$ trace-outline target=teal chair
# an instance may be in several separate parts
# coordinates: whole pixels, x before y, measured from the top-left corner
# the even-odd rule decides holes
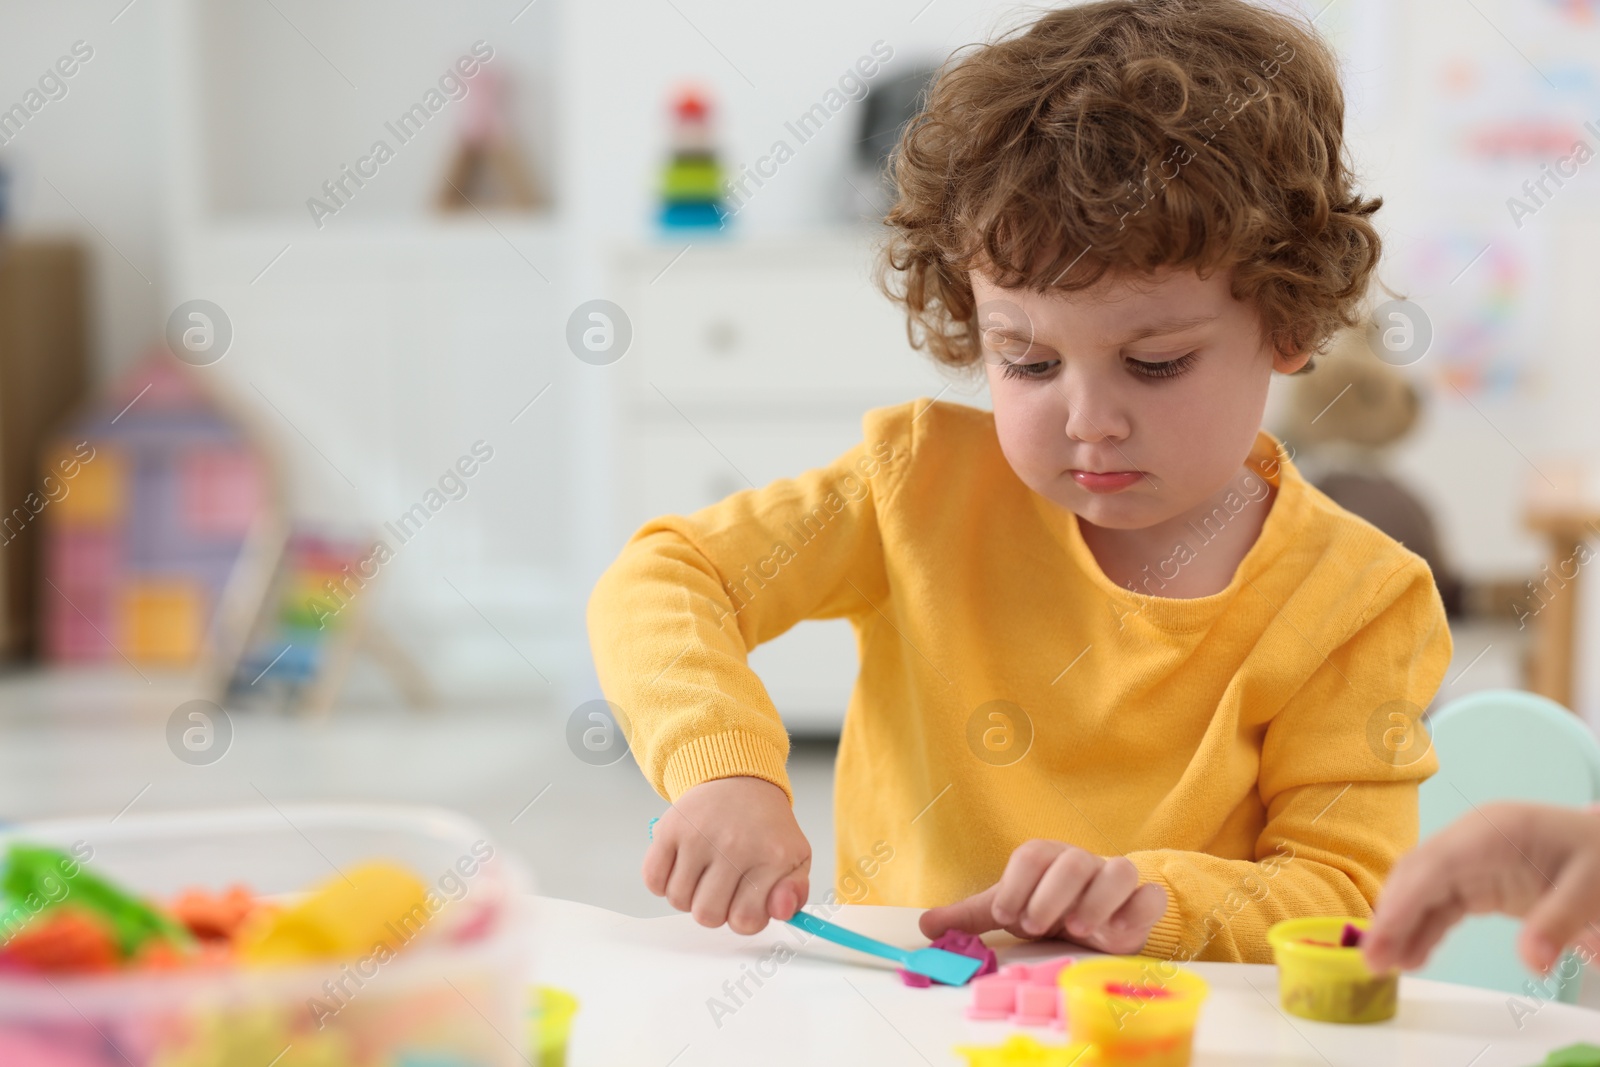
[[[1518,690],[1486,690],[1454,700],[1428,717],[1427,726],[1440,762],[1440,772],[1420,786],[1420,836],[1424,839],[1481,805],[1504,799],[1564,806],[1584,806],[1600,801],[1600,743],[1581,720],[1553,700]],[[1525,969],[1514,947],[1519,921],[1503,916],[1472,917],[1457,926],[1436,949],[1420,976],[1512,993],[1525,993],[1525,983],[1535,977]],[[1558,999],[1571,1004],[1578,997],[1579,979],[1564,982],[1553,972],[1544,989],[1554,983]]]

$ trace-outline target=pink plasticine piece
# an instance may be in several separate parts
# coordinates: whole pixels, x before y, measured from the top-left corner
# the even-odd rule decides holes
[[[1055,987],[1030,984],[1017,986],[1014,1021],[1017,1025],[1047,1025],[1055,1019],[1058,1013],[1061,997],[1060,991]]]
[[[983,943],[980,936],[952,928],[934,940],[929,946],[980,960],[981,964],[973,979],[994,973],[999,966],[995,953]],[[930,978],[901,969],[899,973],[904,984],[911,987],[926,988],[933,984]]]
[[[1362,930],[1351,923],[1346,923],[1341,931],[1340,948],[1360,947],[1362,939]]]
[[[1062,956],[1032,963],[1007,963],[996,972],[974,980],[972,1001],[965,1013],[969,1019],[1009,1020],[1018,1025],[1052,1026],[1059,1030],[1065,1028],[1061,1013],[1061,995],[1057,985],[1057,978],[1061,970],[1075,962],[1073,956]]]
[[[984,944],[980,936],[956,929],[950,929],[932,942],[932,946],[980,960],[982,964],[973,978],[981,977],[997,972],[998,962],[995,952]]]
[[[1030,983],[1055,986],[1060,972],[1075,961],[1072,956],[1063,956],[1034,964],[1029,969],[1028,979]]]
[[[973,999],[965,1013],[967,1018],[1001,1020],[1009,1018],[1013,1012],[1016,1001],[1016,991],[1022,983],[1019,978],[1002,972],[975,979],[972,983]]]

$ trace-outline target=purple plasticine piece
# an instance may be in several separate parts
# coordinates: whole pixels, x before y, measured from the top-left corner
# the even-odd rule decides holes
[[[942,934],[929,946],[980,960],[981,966],[973,977],[977,978],[996,972],[999,966],[994,951],[984,944],[980,936],[956,929],[951,929]],[[904,984],[911,987],[926,988],[932,984],[932,979],[901,969],[899,973]]]
[[[1346,923],[1341,933],[1340,947],[1347,948],[1360,946],[1362,938],[1362,930],[1351,923]]]

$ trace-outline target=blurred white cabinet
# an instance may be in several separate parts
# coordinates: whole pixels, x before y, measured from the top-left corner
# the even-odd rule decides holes
[[[372,597],[393,631],[451,697],[574,700],[561,687],[583,688],[582,586],[572,560],[584,509],[576,491],[589,479],[569,421],[577,369],[562,340],[575,258],[566,176],[557,117],[576,101],[562,77],[570,55],[561,0],[511,8],[494,0],[396,6],[377,0],[321,5],[305,0],[243,5],[199,0],[158,0],[168,123],[165,228],[168,238],[162,314],[194,298],[215,303],[232,327],[232,347],[203,373],[252,420],[277,454],[295,521],[331,534],[372,536],[436,488],[447,470],[481,440],[495,455],[424,531],[399,547]],[[492,48],[484,67],[502,78],[510,105],[507,120],[526,164],[553,195],[549,211],[434,211],[474,100],[449,71]],[[391,151],[375,172],[360,163],[381,140]],[[394,126],[400,115],[412,116],[403,137]]]
[[[613,366],[618,429],[618,543],[651,516],[695,511],[738,491],[826,464],[860,441],[862,415],[871,408],[936,394],[974,402],[907,342],[904,316],[871,283],[875,231],[862,227],[791,237],[708,242],[633,246],[619,250],[613,260],[613,293],[631,322],[634,337],[626,355]],[[837,733],[857,671],[855,640],[848,621],[806,621],[753,652],[750,659],[793,734]]]

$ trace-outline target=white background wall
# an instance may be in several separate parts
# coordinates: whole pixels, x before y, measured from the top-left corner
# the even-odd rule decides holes
[[[102,371],[126,365],[151,339],[162,315],[162,195],[168,133],[161,105],[160,47],[152,5],[142,2],[115,19],[125,0],[65,5],[8,1],[0,6],[0,107],[11,108],[78,39],[93,47],[94,55],[68,82],[68,95],[45,106],[0,152],[0,164],[12,172],[11,201],[16,228],[31,232],[67,232],[81,235],[93,262],[93,332],[97,364]]]

